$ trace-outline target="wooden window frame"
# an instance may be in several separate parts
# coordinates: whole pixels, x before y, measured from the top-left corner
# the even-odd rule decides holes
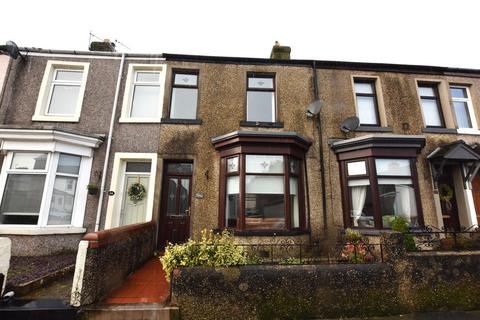
[[[245,109],[245,117],[246,121],[251,122],[260,122],[260,121],[248,119],[248,100],[247,96],[249,91],[256,92],[273,92],[274,98],[274,104],[273,117],[272,121],[268,121],[268,123],[274,123],[278,120],[277,109],[277,102],[276,91],[277,87],[276,82],[276,77],[275,73],[251,72],[247,72],[246,82],[245,103],[246,108]],[[272,80],[273,87],[264,89],[265,88],[250,88],[249,83],[249,78],[271,78]]]
[[[425,82],[418,82],[417,85],[418,91],[419,89],[420,106],[422,109],[421,111],[424,118],[424,123],[426,128],[446,128],[446,125],[443,113],[439,90],[439,84],[437,83]],[[424,113],[423,112],[423,108],[422,101],[423,99],[430,100],[435,100],[437,104],[437,109],[441,121],[441,125],[439,126],[435,126],[427,125]],[[426,96],[422,96],[420,93],[420,87],[428,87],[433,89],[435,96],[436,97]]]
[[[380,206],[378,178],[408,178],[412,180],[412,186],[414,190],[416,204],[418,216],[418,223],[419,227],[424,226],[424,221],[419,191],[418,174],[416,168],[416,158],[411,156],[407,151],[405,154],[397,154],[389,156],[384,154],[380,155],[370,155],[359,158],[344,159],[340,161],[340,173],[342,189],[342,201],[344,210],[344,227],[349,228],[368,230],[372,230],[391,229],[389,228],[384,228],[382,218]],[[351,199],[351,195],[349,191],[348,182],[352,180],[357,180],[359,179],[369,179],[372,198],[374,221],[374,228],[363,228],[353,226],[352,219],[350,213],[352,208]],[[377,175],[375,160],[377,159],[400,159],[409,160],[410,166],[410,175],[408,176]],[[356,162],[359,161],[366,161],[367,173],[363,175],[348,176],[347,164],[350,162]]]
[[[378,100],[376,87],[376,83],[377,79],[371,78],[366,78],[354,77],[354,82],[355,102],[357,106],[357,115],[359,115],[359,111],[357,97],[368,97],[373,98],[374,105],[375,111],[376,123],[374,124],[368,124],[360,123],[361,126],[370,127],[381,127],[380,118]],[[369,94],[365,93],[358,93],[355,86],[358,83],[367,83],[371,85],[373,90],[373,93]]]
[[[222,157],[220,161],[221,167],[220,174],[220,183],[221,187],[220,198],[219,227],[226,228],[236,231],[245,231],[253,234],[257,232],[296,231],[306,229],[305,204],[305,171],[303,159],[299,158],[294,155],[287,153],[252,153],[239,153]],[[245,217],[245,201],[246,192],[245,183],[247,175],[272,176],[282,176],[284,179],[284,192],[285,228],[281,229],[250,229],[246,228]],[[283,157],[284,165],[284,173],[248,173],[246,170],[246,155],[275,155]],[[240,185],[239,188],[239,209],[238,207],[239,216],[237,219],[237,225],[234,229],[226,226],[225,216],[226,204],[226,189],[227,177],[238,176]],[[299,207],[299,228],[292,228],[292,221],[290,185],[290,180],[291,176],[297,178],[297,192]],[[228,172],[227,167],[227,159],[235,157],[239,157],[239,167],[237,172]],[[292,173],[290,169],[290,162],[291,158],[297,160],[299,164],[299,173]]]
[[[173,69],[172,72],[171,80],[170,97],[170,101],[168,111],[168,119],[190,120],[194,120],[198,119],[199,114],[198,110],[199,102],[199,69]],[[195,118],[193,119],[185,119],[173,118],[171,117],[173,96],[173,92],[175,88],[192,89],[197,89],[197,96]],[[175,83],[175,76],[178,74],[195,75],[197,78],[196,85],[183,85]]]

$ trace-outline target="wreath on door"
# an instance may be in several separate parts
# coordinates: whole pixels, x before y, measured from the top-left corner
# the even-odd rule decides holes
[[[146,188],[139,182],[135,183],[133,183],[128,189],[128,194],[129,198],[132,202],[136,204],[138,202],[144,199],[146,195]]]
[[[453,191],[452,187],[446,184],[441,184],[439,187],[439,196],[440,200],[444,203],[446,211],[451,211],[453,206],[450,200],[453,198]]]

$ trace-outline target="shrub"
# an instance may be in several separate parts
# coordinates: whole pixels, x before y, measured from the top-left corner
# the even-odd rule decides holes
[[[403,233],[404,237],[404,241],[405,249],[410,252],[415,251],[417,250],[415,242],[413,237],[411,234],[407,234],[410,230],[410,226],[408,222],[405,218],[401,217],[396,217],[392,220],[391,224],[392,230],[395,231]]]
[[[345,231],[345,235],[344,237],[346,242],[353,243],[359,243],[361,240],[362,242],[362,236],[359,232],[354,230],[350,228],[347,228]]]
[[[235,244],[232,235],[225,229],[220,235],[212,233],[213,231],[202,230],[201,240],[197,241],[191,239],[182,244],[168,244],[165,250],[165,254],[160,259],[168,281],[170,281],[170,276],[174,269],[180,267],[200,266],[215,267],[225,267],[241,265],[245,265],[249,260],[246,250],[241,246]]]

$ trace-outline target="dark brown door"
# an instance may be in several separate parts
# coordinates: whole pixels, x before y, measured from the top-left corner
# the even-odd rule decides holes
[[[166,163],[163,181],[162,196],[161,215],[159,233],[159,247],[164,247],[168,242],[173,243],[180,243],[184,242],[189,238],[190,232],[191,189],[192,175],[192,163],[174,163]]]
[[[477,218],[477,223],[479,223],[480,225],[480,176],[478,175],[476,175],[472,181],[472,190],[474,202]]]
[[[438,186],[439,194],[444,226],[448,230],[460,230],[460,225],[454,185],[453,180],[452,174],[452,170],[451,166],[446,166],[444,169],[444,174],[440,178],[438,182]]]

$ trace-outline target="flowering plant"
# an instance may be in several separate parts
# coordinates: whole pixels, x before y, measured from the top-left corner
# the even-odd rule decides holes
[[[349,228],[345,231],[345,240],[346,242],[343,247],[340,254],[341,258],[346,261],[352,263],[363,263],[372,262],[374,259],[374,257],[370,251],[366,243],[364,242],[360,233]]]

